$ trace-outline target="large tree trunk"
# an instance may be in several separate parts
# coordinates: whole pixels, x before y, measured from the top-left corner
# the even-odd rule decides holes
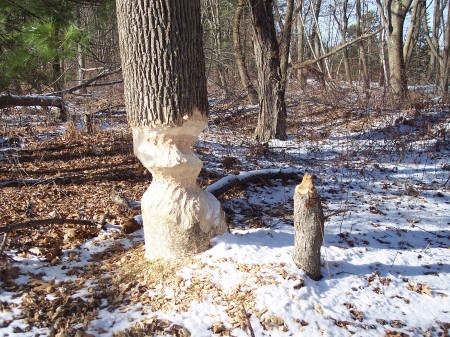
[[[258,100],[258,94],[253,85],[249,75],[247,69],[245,61],[245,56],[242,50],[240,35],[240,23],[241,21],[245,3],[245,0],[239,0],[237,7],[236,7],[233,24],[233,43],[236,62],[242,86],[247,92],[249,98],[252,104],[257,104]]]
[[[280,63],[280,53],[275,30],[272,5],[272,0],[249,0],[255,39],[254,44],[256,62],[258,70],[258,89],[260,109],[256,131],[256,137],[258,141],[265,142],[273,138],[282,139],[286,139],[286,117],[285,88],[282,82]]]
[[[197,186],[196,179],[203,164],[194,154],[193,147],[198,135],[207,125],[208,103],[207,98],[205,68],[202,44],[202,31],[200,13],[200,0],[154,0],[147,2],[128,0],[117,0],[118,24],[128,121],[132,128],[135,153],[147,169],[152,173],[153,179],[141,202],[147,258],[177,258],[196,254],[209,248],[211,238],[226,230],[224,215],[217,199]]]
[[[321,279],[321,266],[320,251],[324,236],[324,217],[320,197],[316,190],[313,182],[313,178],[309,173],[305,173],[301,184],[296,187],[294,194],[294,230],[295,230],[293,259],[297,266],[305,271],[308,276],[315,280]]]

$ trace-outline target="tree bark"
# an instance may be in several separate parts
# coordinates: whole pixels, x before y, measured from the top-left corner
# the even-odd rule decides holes
[[[309,173],[305,173],[301,184],[296,187],[294,194],[294,246],[293,259],[297,266],[305,271],[307,275],[314,280],[318,280],[322,277],[321,272],[321,266],[320,251],[324,236],[324,217],[320,197],[316,190],[313,182],[313,178]]]
[[[447,21],[443,20],[443,10],[446,5],[441,5],[439,0],[435,0],[437,4],[434,9],[439,11],[439,13],[434,13],[434,21],[440,22],[444,21],[443,34],[442,38],[443,42],[442,52],[439,45],[439,40],[434,40],[434,31],[431,37],[426,20],[426,15],[424,15],[422,23],[425,32],[425,36],[431,52],[434,56],[434,60],[438,60],[436,64],[439,71],[438,74],[438,90],[445,100],[448,95],[449,78],[450,66],[450,7],[447,11]]]
[[[349,18],[347,14],[348,12],[348,0],[344,0],[343,3],[337,3],[336,0],[334,1],[335,6],[333,11],[333,15],[338,26],[341,36],[343,45],[347,42],[348,24],[348,20]],[[352,85],[352,74],[350,66],[349,57],[349,53],[348,48],[344,48],[343,52],[343,56],[345,72],[346,78],[350,85]],[[342,11],[338,17],[337,13],[337,8],[342,6]]]
[[[266,142],[274,138],[283,140],[286,139],[286,118],[285,87],[283,86],[280,65],[280,52],[275,29],[272,4],[272,0],[248,0],[251,13],[255,39],[254,44],[256,62],[258,70],[258,91],[260,110],[258,117],[258,123],[255,134],[257,141]]]
[[[387,45],[388,53],[389,75],[389,82],[392,93],[398,104],[405,99],[408,93],[407,80],[407,75],[405,61],[403,54],[403,31],[405,18],[413,0],[400,0],[398,1],[384,0],[384,10],[380,0],[376,0],[382,14],[382,21],[387,32]]]
[[[238,4],[236,8],[234,17],[233,22],[233,42],[235,58],[242,86],[247,92],[249,98],[252,104],[257,104],[258,100],[258,94],[253,85],[248,72],[245,61],[245,56],[242,50],[240,35],[240,24],[245,4],[245,0],[239,0]]]
[[[417,43],[418,38],[420,29],[421,16],[425,14],[422,9],[425,5],[425,0],[413,0],[411,11],[411,20],[408,31],[406,37],[403,49],[403,53],[405,61],[405,64],[407,67],[410,62],[413,50]]]
[[[361,71],[364,85],[364,89],[366,90],[366,98],[369,95],[368,90],[370,90],[370,72],[369,74],[367,55],[365,51],[364,44],[361,39],[358,43],[358,50],[359,58],[361,62],[361,67],[362,67]],[[356,0],[356,34],[358,39],[362,34],[362,26],[361,28],[362,15],[361,0]]]
[[[288,82],[288,68],[290,52],[292,29],[294,10],[294,0],[287,0],[287,4],[285,18],[285,22],[281,33],[280,44],[280,65],[281,75],[283,86],[285,89]]]
[[[297,63],[301,63],[305,60],[304,45],[305,29],[304,25],[303,14],[303,8],[304,0],[298,0],[298,4],[297,31]],[[302,89],[306,88],[307,81],[306,80],[306,76],[303,69],[297,69],[297,77],[300,83]]]
[[[196,254],[209,248],[211,238],[226,231],[224,214],[217,199],[197,186],[196,179],[202,167],[202,163],[194,153],[193,148],[198,135],[207,125],[208,106],[200,10],[200,0],[155,0],[149,1],[117,0],[119,39],[125,88],[125,99],[128,121],[132,128],[134,151],[142,163],[152,173],[153,181],[141,200],[146,252],[146,258],[180,258]]]

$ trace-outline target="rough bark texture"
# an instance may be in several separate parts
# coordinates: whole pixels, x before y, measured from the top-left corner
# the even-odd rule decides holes
[[[286,139],[286,116],[285,89],[282,83],[280,64],[280,52],[275,29],[272,5],[272,0],[248,0],[251,12],[253,26],[255,39],[254,41],[255,57],[258,70],[258,81],[260,112],[258,118],[258,124],[256,130],[256,136],[257,140],[264,142],[274,138],[281,139]]]
[[[249,75],[247,69],[245,61],[245,56],[242,50],[240,35],[240,24],[245,4],[245,0],[239,0],[238,4],[236,8],[233,23],[233,43],[236,62],[242,86],[246,90],[250,100],[252,104],[257,104],[258,100],[258,94],[253,85]]]
[[[181,125],[184,119],[192,115],[195,110],[206,116],[208,112],[208,107],[200,12],[200,1],[176,0],[154,0],[150,1],[138,0],[118,0],[117,5],[118,28],[125,88],[125,99],[128,111],[128,120],[132,126],[147,126],[164,124]]]
[[[153,179],[141,202],[146,250],[145,256],[152,259],[163,258],[180,258],[199,253],[209,248],[211,238],[226,231],[224,214],[216,198],[199,187],[195,181],[203,164],[194,154],[193,147],[198,135],[207,125],[208,107],[200,14],[200,0],[157,0],[147,1],[117,0],[117,9],[122,65],[125,87],[125,100],[129,122],[132,126],[134,151],[145,167],[152,173]]]
[[[324,217],[320,197],[317,193],[313,182],[313,178],[309,173],[305,173],[301,184],[296,187],[294,194],[294,221],[295,237],[293,257],[294,261],[298,267],[303,269],[309,277],[318,281],[321,277],[320,249],[323,242],[324,232]]]

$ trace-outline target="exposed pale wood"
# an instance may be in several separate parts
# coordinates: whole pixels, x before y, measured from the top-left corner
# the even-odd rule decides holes
[[[307,275],[314,280],[318,280],[322,277],[321,272],[321,267],[320,250],[323,242],[324,232],[324,216],[320,198],[315,188],[312,175],[306,172],[301,184],[296,187],[294,194],[294,246],[293,259],[297,266],[305,271]]]

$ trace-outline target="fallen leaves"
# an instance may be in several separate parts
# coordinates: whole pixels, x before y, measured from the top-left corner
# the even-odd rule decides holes
[[[417,281],[411,280],[408,282],[408,286],[407,288],[411,291],[421,294],[432,296],[432,291],[427,283],[418,283]]]

